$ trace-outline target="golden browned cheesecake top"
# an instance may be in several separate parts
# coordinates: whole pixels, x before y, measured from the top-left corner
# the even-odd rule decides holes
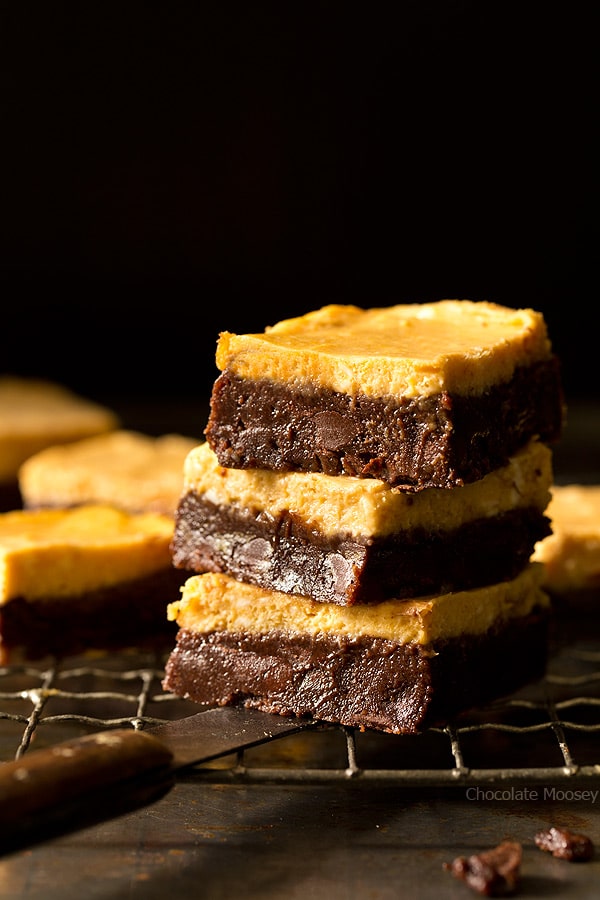
[[[534,439],[510,459],[508,464],[477,481],[451,490],[433,488],[416,493],[402,492],[377,479],[364,479],[348,476],[331,476],[320,473],[276,472],[263,469],[233,469],[220,466],[215,454],[207,443],[200,444],[187,455],[184,468],[184,493],[192,492],[217,505],[260,513],[265,511],[275,517],[283,512],[295,513],[308,525],[327,535],[384,536],[415,528],[434,530],[457,528],[467,522],[498,515],[513,509],[529,507],[544,511],[549,502],[552,479],[552,452],[546,445]]]
[[[463,394],[480,394],[494,384],[509,381],[516,368],[551,358],[551,346],[542,314],[531,309],[515,309],[484,301],[444,300],[436,302],[364,309],[351,305],[329,305],[302,316],[281,321],[259,334],[220,333],[215,360],[219,369],[249,380],[267,379],[295,386],[312,385],[352,395],[376,396],[399,395],[407,397],[430,396],[445,391]]]
[[[146,576],[171,566],[170,546],[173,530],[173,521],[171,517],[154,514],[131,515],[106,505],[91,505],[72,509],[44,510],[18,510],[0,514],[0,605],[16,597],[34,600],[74,595]]]
[[[24,505],[29,508],[55,506],[72,506],[88,503],[108,503],[132,512],[156,512],[173,515],[182,490],[184,461],[187,455],[198,443],[196,439],[177,434],[167,434],[155,438],[135,431],[118,430],[64,445],[46,448],[28,459],[19,469],[19,485]]]
[[[0,482],[17,476],[18,468],[25,459],[42,449],[57,443],[64,443],[113,430],[118,426],[118,417],[114,412],[73,392],[66,387],[41,379],[8,376],[0,376]]]
[[[597,589],[600,598],[600,484],[554,485],[547,514],[551,520],[552,534],[536,545],[534,558],[545,565],[545,585],[551,591],[559,594],[581,589]]]
[[[530,564],[516,579],[478,589],[406,600],[389,600],[376,605],[344,606],[317,602],[307,598],[266,590],[253,585],[240,582],[218,572],[191,576],[184,585],[181,599],[168,604],[168,616],[182,629],[198,632],[266,633],[276,631],[314,635],[329,634],[353,637],[377,637],[404,643],[427,645],[434,641],[484,633],[495,626],[529,614],[536,607],[547,607],[550,602],[540,586],[543,570],[541,565]]]

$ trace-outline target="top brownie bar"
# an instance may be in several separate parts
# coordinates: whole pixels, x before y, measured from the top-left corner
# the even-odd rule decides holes
[[[206,438],[222,466],[374,477],[403,489],[448,488],[475,481],[502,465],[534,436],[552,444],[561,434],[563,405],[559,363],[552,349],[543,315],[533,310],[509,308],[486,302],[445,300],[433,303],[400,305],[365,310],[354,306],[330,305],[300,317],[284,320],[258,334],[235,335],[224,331],[218,339],[216,361],[221,373],[213,387]]]

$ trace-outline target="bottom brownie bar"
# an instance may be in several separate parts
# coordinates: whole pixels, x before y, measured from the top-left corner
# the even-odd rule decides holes
[[[170,605],[169,613],[180,625],[176,646],[168,659],[164,688],[199,703],[224,705],[241,704],[277,714],[292,715],[397,734],[416,733],[429,726],[443,724],[459,712],[507,694],[542,675],[546,663],[548,599],[539,588],[540,571],[533,565],[512,581],[485,588],[412,601],[387,601],[374,607],[342,607],[257,589],[216,574],[190,577],[183,591],[182,600]]]

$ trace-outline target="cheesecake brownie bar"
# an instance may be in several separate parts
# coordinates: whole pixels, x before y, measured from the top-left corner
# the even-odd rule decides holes
[[[91,503],[106,503],[131,512],[154,512],[174,516],[183,487],[183,469],[186,456],[199,442],[195,439],[177,434],[167,434],[155,438],[135,431],[116,430],[110,433],[67,444],[50,447],[29,458],[19,469],[19,483],[23,504],[27,508],[54,507],[68,507]]]
[[[63,386],[41,379],[5,375],[0,377],[0,509],[13,509],[22,504],[18,488],[18,472],[21,465],[26,459],[41,450],[54,444],[74,441],[113,430],[118,426],[118,416],[109,409],[80,396]]]
[[[373,477],[404,488],[454,487],[480,479],[494,469],[507,464],[509,457],[535,436],[550,444],[559,437],[562,426],[563,402],[558,361],[551,348],[543,315],[530,309],[513,309],[486,302],[445,300],[434,303],[401,305],[363,310],[355,306],[330,305],[303,316],[282,321],[257,334],[220,333],[215,360],[221,373],[213,386],[206,438],[223,466]]]
[[[394,489],[381,480],[344,476],[222,467],[207,442],[194,448],[185,460],[183,493],[176,513],[172,552],[175,566],[197,572],[221,572],[270,590],[309,596],[316,601],[348,605],[464,589],[513,578],[526,566],[537,542],[551,532],[545,510],[550,498],[552,459],[549,447],[535,440],[511,457],[507,465],[474,482],[451,490],[434,488],[408,493]]]
[[[164,689],[202,704],[232,705],[237,703],[275,713],[394,733],[416,733],[430,725],[441,725],[463,710],[505,695],[542,675],[545,667],[548,599],[540,587],[541,566],[529,565],[516,579],[483,588],[413,600],[391,600],[375,605],[340,606],[261,589],[217,573],[194,575],[185,583],[181,599],[169,605],[169,615],[179,626],[177,642],[167,661]]]
[[[173,517],[154,514],[131,515],[109,506],[95,505],[59,510],[14,510],[0,515],[0,665],[22,658],[33,659],[51,655],[59,656],[86,651],[148,646],[171,648],[176,630],[167,617],[167,604],[178,596],[187,574],[172,567],[169,545],[173,529]]]
[[[552,534],[536,544],[533,559],[543,564],[545,571],[544,586],[555,602],[555,609],[591,613],[596,619],[600,608],[600,484],[566,484],[553,486],[551,500],[547,511],[551,521]]]

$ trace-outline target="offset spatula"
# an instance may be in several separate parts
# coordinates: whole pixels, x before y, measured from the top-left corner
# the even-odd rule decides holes
[[[173,786],[176,772],[184,768],[306,729],[307,725],[298,720],[238,707],[221,707],[141,731],[130,729],[107,730],[64,742],[45,749],[29,751],[18,760],[0,764],[0,854],[112,818],[158,800]]]

